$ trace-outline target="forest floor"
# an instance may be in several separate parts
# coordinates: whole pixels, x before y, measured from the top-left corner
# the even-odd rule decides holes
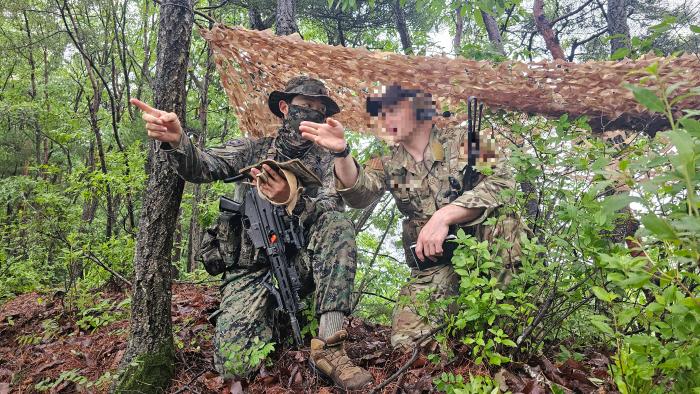
[[[129,322],[126,313],[115,313],[119,303],[126,295],[118,291],[103,291],[97,294],[112,309],[78,313],[67,310],[62,294],[49,295],[34,293],[23,294],[0,305],[0,394],[44,392],[61,393],[106,392],[126,348]],[[173,284],[172,316],[177,349],[176,374],[168,393],[226,393],[245,392],[294,393],[299,392],[332,393],[341,392],[308,368],[308,348],[301,350],[278,349],[252,382],[237,382],[225,381],[213,371],[211,338],[214,330],[206,318],[217,306],[217,287],[191,284]],[[612,393],[612,383],[608,371],[609,357],[601,352],[589,351],[580,362],[571,359],[554,363],[552,355],[534,357],[526,363],[512,363],[493,374],[502,387],[514,393],[542,393],[551,392],[574,393]],[[384,382],[412,358],[412,354],[392,350],[388,344],[389,328],[367,323],[355,317],[345,323],[350,336],[346,348],[351,357],[373,374],[375,388]],[[414,393],[435,391],[433,380],[444,372],[467,376],[488,374],[489,370],[471,363],[467,347],[459,346],[454,348],[457,357],[447,363],[432,363],[422,354],[397,378],[380,391],[387,393],[405,392]]]

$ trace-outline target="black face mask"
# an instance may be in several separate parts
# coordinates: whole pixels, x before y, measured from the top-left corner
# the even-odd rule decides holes
[[[277,145],[284,155],[291,157],[301,157],[313,144],[313,142],[302,138],[299,126],[302,121],[309,121],[317,123],[323,123],[326,117],[324,113],[313,109],[296,105],[290,105],[288,113],[283,122],[283,127],[278,131]]]

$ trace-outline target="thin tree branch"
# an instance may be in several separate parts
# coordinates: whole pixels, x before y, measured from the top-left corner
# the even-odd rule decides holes
[[[385,239],[389,231],[393,225],[396,214],[396,207],[393,207],[391,213],[391,217],[387,226],[375,250],[372,258],[368,265],[367,270],[371,269],[375,262],[378,254]],[[363,279],[357,288],[360,293],[353,303],[352,310],[356,308],[361,298],[361,294],[366,286],[367,285],[369,276],[365,275]]]
[[[182,6],[183,8],[187,8],[188,10],[193,12],[194,14],[203,18],[212,23],[217,24],[218,22],[209,16],[195,9],[187,7]],[[162,4],[161,0],[153,0],[155,3],[162,6]],[[175,6],[174,4],[170,4],[170,5]],[[226,1],[223,2],[226,3]]]
[[[385,300],[390,302],[395,303],[398,301],[376,293],[363,291],[354,291],[353,294],[358,294],[374,296]]]
[[[133,288],[133,284],[114,270],[110,268],[89,252],[83,252],[83,256],[89,259],[102,268],[109,272],[115,277],[123,282],[129,286],[129,288]]]
[[[420,350],[423,346],[420,345],[424,340],[432,336],[441,330],[446,327],[447,323],[443,323],[429,332],[416,339],[412,356],[403,366],[388,378],[379,385],[374,388],[370,393],[371,394],[378,393],[389,384],[403,375],[405,371],[409,369],[418,358],[420,354]]]
[[[554,20],[549,23],[553,26],[555,24],[560,21],[568,18],[576,14],[581,11],[586,7],[594,1],[592,0],[588,0],[582,5],[576,9],[566,14],[554,19]]]

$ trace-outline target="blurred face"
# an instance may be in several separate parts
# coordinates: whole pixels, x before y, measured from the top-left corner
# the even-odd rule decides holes
[[[399,143],[407,141],[416,131],[417,122],[415,118],[415,111],[412,103],[406,100],[403,100],[395,105],[389,107],[383,108],[380,117],[380,125],[385,135],[395,142]]]

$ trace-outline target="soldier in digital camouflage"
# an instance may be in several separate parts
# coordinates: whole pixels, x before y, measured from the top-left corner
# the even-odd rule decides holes
[[[221,148],[199,150],[183,133],[176,115],[154,109],[135,99],[131,102],[143,110],[149,137],[160,141],[161,160],[166,160],[184,180],[195,183],[212,182],[237,175],[241,169],[267,159],[282,161],[298,159],[322,181],[321,187],[303,187],[293,206],[286,207],[303,224],[307,246],[292,257],[303,284],[300,297],[313,293],[313,300],[319,320],[319,336],[311,340],[311,362],[318,370],[327,375],[338,385],[347,389],[360,389],[372,380],[372,376],[349,359],[343,347],[347,334],[343,329],[344,319],[350,312],[356,265],[355,231],[352,223],[342,215],[343,201],[335,190],[332,169],[333,156],[327,151],[302,138],[299,129],[300,121],[326,122],[331,127],[339,124],[331,117],[341,111],[321,81],[301,75],[290,80],[283,91],[273,91],[268,98],[269,109],[283,121],[277,136],[257,139],[243,138],[231,141]],[[256,251],[246,232],[219,225],[220,234],[208,234],[219,242],[210,243],[218,246],[206,253],[203,260],[216,256],[225,262],[221,292],[221,303],[215,320],[215,367],[224,376],[248,377],[256,366],[232,366],[232,360],[242,360],[261,343],[284,339],[275,329],[274,319],[275,299],[261,282],[271,268],[265,253]],[[251,169],[260,191],[273,203],[286,204],[294,193],[284,176],[266,165],[263,177],[258,169]],[[236,200],[241,201],[249,185],[236,187]]]
[[[334,159],[336,189],[349,206],[355,208],[366,207],[388,190],[392,194],[399,210],[404,215],[402,236],[407,262],[412,269],[409,282],[401,289],[399,299],[410,302],[398,302],[393,312],[391,342],[393,346],[409,348],[439,324],[439,317],[432,316],[430,320],[419,315],[415,307],[417,293],[428,292],[433,300],[458,294],[459,277],[450,262],[452,255],[443,255],[446,237],[460,227],[480,241],[503,238],[509,246],[497,251],[503,259],[506,270],[495,274],[502,281],[507,281],[509,277],[507,270],[517,263],[520,253],[519,236],[522,229],[520,220],[512,216],[498,214],[504,203],[501,192],[514,187],[514,181],[502,161],[496,160],[495,143],[491,140],[482,142],[482,146],[489,145],[494,149],[481,149],[479,161],[490,169],[488,177],[475,171],[471,189],[464,184],[463,170],[468,160],[467,127],[443,128],[435,127],[436,110],[430,94],[417,90],[405,89],[398,85],[390,85],[380,95],[368,97],[367,109],[374,122],[378,123],[382,134],[394,143],[388,155],[370,160],[363,169],[349,153],[342,126],[307,122],[301,123],[302,136],[334,152],[344,152],[344,157]],[[408,246],[413,244],[419,261],[415,260]],[[491,217],[496,219],[494,224],[486,224],[486,219]]]

